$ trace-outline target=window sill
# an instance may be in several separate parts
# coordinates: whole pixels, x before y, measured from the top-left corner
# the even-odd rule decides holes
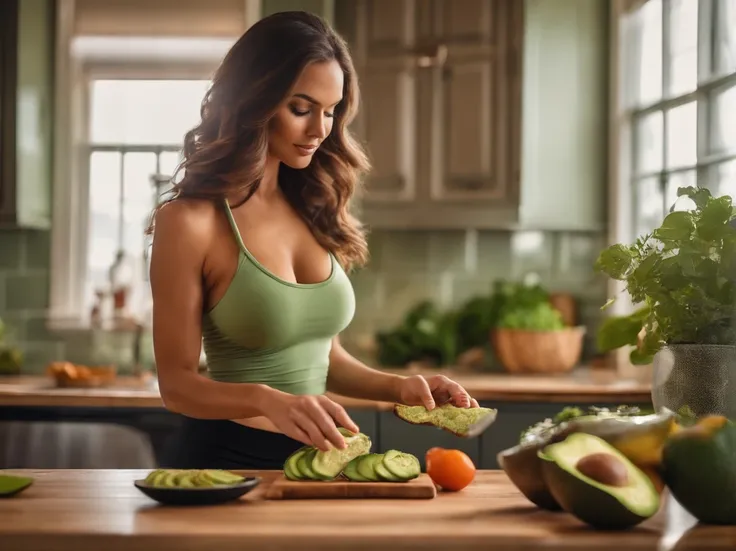
[[[138,323],[133,320],[123,320],[120,322],[110,322],[99,325],[93,325],[89,320],[80,318],[54,318],[52,317],[47,319],[46,326],[50,332],[63,335],[103,333],[124,334],[134,334],[138,332],[145,332],[149,329],[147,325]]]

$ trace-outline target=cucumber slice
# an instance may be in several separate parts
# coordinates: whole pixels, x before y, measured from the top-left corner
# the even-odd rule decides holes
[[[390,473],[402,480],[407,481],[418,477],[421,472],[421,467],[419,461],[414,455],[396,450],[388,450],[383,457],[383,464]]]
[[[361,475],[358,471],[358,466],[360,462],[365,455],[360,455],[349,462],[343,470],[343,475],[349,480],[355,482],[365,482],[370,481]]]
[[[309,446],[304,446],[293,453],[287,458],[284,464],[283,470],[286,477],[291,480],[301,480],[305,478],[299,470],[298,467],[298,461],[304,454],[313,448]]]
[[[357,471],[359,475],[363,477],[368,481],[379,481],[380,479],[377,473],[376,473],[374,465],[382,461],[382,454],[378,453],[370,453],[362,456],[357,466]]]
[[[306,451],[296,462],[298,472],[299,472],[303,479],[318,480],[320,477],[313,471],[312,466],[313,459],[318,450],[315,447]]]
[[[380,461],[375,462],[373,465],[376,474],[381,481],[390,482],[403,482],[406,480],[396,476],[387,469],[383,462],[383,455]]]
[[[333,479],[339,475],[350,461],[359,456],[368,452],[372,444],[370,438],[361,432],[353,436],[344,438],[347,446],[345,449],[332,448],[328,451],[324,451],[318,450],[314,456],[311,465],[312,470],[321,478],[326,479]]]

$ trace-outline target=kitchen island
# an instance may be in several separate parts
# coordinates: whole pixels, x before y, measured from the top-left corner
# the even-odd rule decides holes
[[[415,371],[394,371],[402,373],[443,373],[462,384],[483,406],[498,409],[497,422],[479,438],[468,440],[428,427],[414,426],[397,419],[392,412],[393,404],[361,400],[331,395],[346,408],[353,419],[374,441],[379,451],[400,447],[418,456],[423,463],[426,449],[435,446],[457,448],[466,452],[479,468],[490,469],[498,468],[496,457],[498,452],[517,443],[520,432],[527,427],[553,415],[567,405],[608,407],[623,404],[651,408],[650,376],[644,368],[627,378],[621,377],[614,369],[598,368],[578,368],[568,374],[523,376],[500,373],[476,373],[457,370]],[[141,432],[149,439],[158,458],[168,441],[183,419],[165,409],[156,386],[130,377],[121,376],[109,387],[84,389],[56,387],[50,376],[0,376],[0,422],[23,423],[65,423],[123,425]],[[51,461],[35,464],[23,463],[8,465],[12,467],[58,466]],[[120,465],[101,463],[94,468],[122,467]],[[133,469],[139,465],[122,465]]]
[[[413,550],[474,550],[515,551],[536,549],[590,551],[706,551],[736,548],[736,527],[700,526],[676,504],[666,501],[657,515],[632,530],[618,532],[596,531],[564,513],[550,513],[534,507],[520,494],[501,471],[479,471],[473,483],[459,493],[438,493],[436,498],[427,500],[383,499],[309,500],[266,500],[264,496],[269,484],[282,473],[273,471],[240,473],[263,478],[260,486],[236,501],[220,505],[184,507],[162,506],[133,487],[133,481],[144,477],[147,471],[129,470],[17,470],[12,473],[35,477],[34,484],[16,496],[0,500],[0,548],[9,551],[76,551],[138,549],[142,551],[237,550],[292,550],[309,551],[390,549],[394,551]]]

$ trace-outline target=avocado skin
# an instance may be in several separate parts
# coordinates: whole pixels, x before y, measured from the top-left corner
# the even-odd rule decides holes
[[[564,440],[567,435],[573,432],[573,427],[566,425],[561,427],[555,433],[543,441],[521,444],[499,453],[497,457],[500,466],[522,494],[534,504],[543,509],[550,511],[562,511],[562,508],[550,491],[544,478],[543,469],[544,460],[540,459],[538,454],[546,445]]]
[[[499,454],[498,460],[501,467],[524,496],[537,506],[543,509],[551,511],[561,511],[560,506],[549,491],[543,477],[542,462],[537,455],[540,447],[528,445],[518,450],[514,449],[507,455]],[[518,473],[522,473],[524,475],[514,476]]]
[[[624,419],[614,425],[604,418],[598,419],[594,417],[579,418],[561,423],[543,435],[497,453],[497,461],[512,482],[523,495],[540,508],[551,511],[558,511],[562,508],[548,488],[543,476],[542,465],[545,461],[538,457],[538,452],[546,446],[563,440],[572,433],[581,432],[601,437],[616,448],[629,443],[642,436],[652,435],[664,442],[675,418],[670,412],[638,417],[642,424],[637,424],[635,417],[629,423]]]
[[[542,460],[542,469],[544,478],[553,497],[561,506],[563,510],[571,514],[596,529],[609,530],[621,530],[631,528],[650,518],[638,515],[627,508],[615,497],[590,485],[559,467],[552,460]]]
[[[709,435],[704,435],[693,432],[675,435],[668,440],[663,449],[663,479],[670,492],[680,505],[703,524],[724,525],[736,525],[736,424],[729,421]]]

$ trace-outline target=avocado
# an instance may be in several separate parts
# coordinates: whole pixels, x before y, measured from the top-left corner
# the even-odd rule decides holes
[[[424,406],[410,406],[399,404],[394,405],[394,414],[401,419],[412,424],[433,426],[447,431],[457,436],[465,436],[473,425],[485,421],[490,425],[495,421],[497,410],[483,407],[463,408],[448,403],[438,406],[431,410],[427,410]]]
[[[593,527],[603,529],[625,529],[636,525],[653,516],[660,509],[660,495],[649,477],[623,454],[601,438],[587,433],[573,433],[561,442],[548,445],[538,454],[542,461],[543,476],[552,495],[564,510]]]
[[[670,492],[680,505],[703,524],[736,525],[736,423],[721,416],[710,415],[702,418],[694,425],[680,430],[673,434],[664,445],[662,472],[664,481]]]
[[[570,434],[579,432],[598,436],[613,446],[638,466],[658,470],[661,463],[662,446],[675,427],[675,414],[667,409],[655,414],[636,415],[629,409],[618,408],[615,412],[593,407],[585,414],[572,416],[566,415],[568,407],[560,415],[536,424],[532,430],[523,431],[519,444],[498,453],[497,458],[499,465],[518,489],[533,503],[541,508],[554,511],[561,508],[549,491],[542,475],[542,463],[537,453],[549,444],[562,441]]]
[[[0,474],[0,497],[9,497],[18,494],[30,486],[35,480],[31,477],[18,476],[9,474]]]

